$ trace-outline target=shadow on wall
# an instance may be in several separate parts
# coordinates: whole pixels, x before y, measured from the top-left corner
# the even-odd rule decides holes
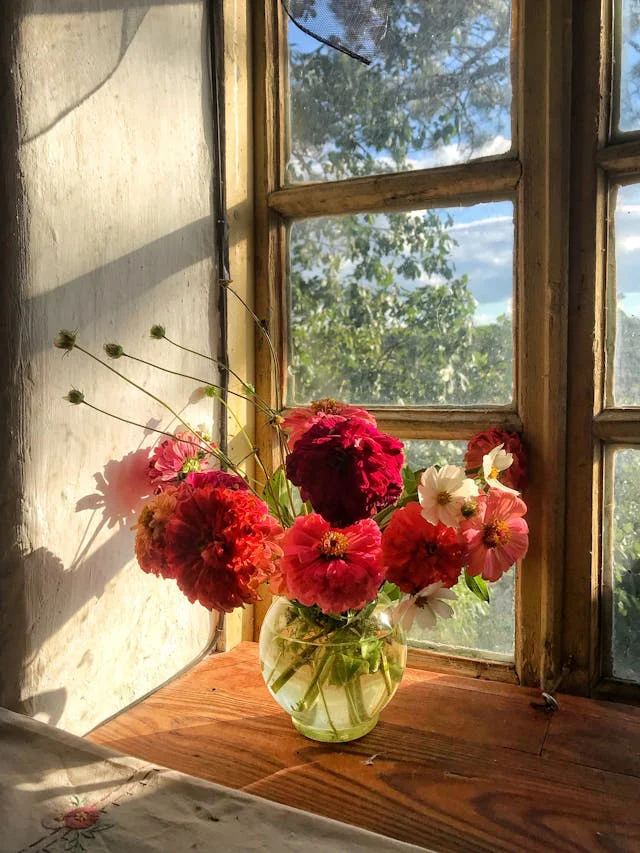
[[[42,666],[37,657],[42,645],[91,600],[99,597],[123,566],[123,554],[129,553],[139,503],[148,495],[148,485],[135,482],[148,452],[137,450],[107,464],[103,472],[95,474],[96,491],[79,499],[75,511],[91,514],[71,565],[66,569],[56,552],[56,543],[45,538],[46,547],[32,548],[24,522],[24,467],[39,463],[28,444],[26,427],[36,384],[44,380],[34,374],[32,358],[50,346],[68,306],[81,327],[92,323],[96,315],[96,294],[109,289],[114,321],[130,316],[146,292],[170,277],[213,256],[213,219],[209,215],[184,225],[74,279],[67,280],[46,293],[26,294],[26,212],[18,162],[19,126],[14,93],[9,85],[0,88],[3,122],[0,131],[0,179],[4,182],[0,200],[0,254],[3,258],[4,285],[0,289],[0,410],[0,439],[6,450],[3,477],[0,481],[0,604],[2,616],[0,647],[0,704],[27,714],[44,713],[54,725],[62,716],[68,696],[64,687],[30,691],[24,680],[26,666]],[[74,100],[60,104],[41,126],[30,129],[32,139],[50,129],[106,83],[127,54],[149,9],[155,6],[193,5],[193,0],[158,0],[154,3],[119,0],[16,0],[0,19],[0,81],[11,81],[15,71],[15,39],[21,16],[116,10],[123,11],[119,57],[106,78],[84,81]],[[231,224],[246,217],[248,205],[246,201],[227,212]],[[202,89],[203,110],[210,116],[211,93],[205,72]],[[210,346],[218,341],[216,310],[209,310]],[[95,548],[97,535],[106,528],[115,532]],[[211,280],[210,307],[215,308],[216,288]],[[68,583],[74,574],[83,574],[82,583]],[[210,152],[210,118],[204,122]],[[203,25],[203,46],[206,42],[206,15]],[[236,231],[230,228],[232,243]]]

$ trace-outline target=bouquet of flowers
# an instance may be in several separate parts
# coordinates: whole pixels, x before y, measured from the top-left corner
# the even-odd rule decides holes
[[[320,740],[348,740],[368,732],[398,687],[406,661],[406,632],[415,620],[424,628],[453,615],[454,587],[461,577],[480,599],[489,601],[488,584],[494,582],[528,551],[526,505],[520,495],[526,473],[526,458],[518,435],[494,429],[470,439],[463,467],[451,464],[414,470],[404,464],[403,443],[378,429],[375,417],[365,409],[326,398],[292,410],[273,410],[243,381],[243,392],[271,422],[282,458],[276,471],[267,471],[258,450],[247,437],[247,455],[236,462],[203,431],[189,426],[173,409],[151,394],[182,423],[175,434],[164,433],[149,455],[148,476],[155,493],[141,511],[135,530],[135,553],[141,570],[176,583],[190,601],[223,613],[259,601],[265,583],[276,596],[260,635],[261,664],[266,684],[302,733]],[[126,376],[79,344],[74,333],[62,331],[54,343],[59,349],[83,351],[129,382]],[[106,344],[106,354],[112,359],[133,358],[118,344]],[[241,467],[250,455],[261,478],[253,480]],[[75,388],[65,398],[97,409]],[[171,343],[162,326],[152,327],[151,337]],[[206,393],[225,402],[218,386],[205,384]]]

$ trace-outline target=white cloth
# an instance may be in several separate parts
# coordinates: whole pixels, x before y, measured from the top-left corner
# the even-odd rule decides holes
[[[420,848],[249,795],[135,759],[114,752],[34,720],[0,709],[0,853],[177,853],[235,853],[239,851],[265,851],[271,853],[410,853]]]

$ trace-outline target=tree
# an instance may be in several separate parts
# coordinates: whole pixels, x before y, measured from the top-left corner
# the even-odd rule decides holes
[[[328,396],[371,404],[466,404],[510,401],[512,392],[512,336],[510,319],[504,316],[485,328],[474,325],[476,303],[466,276],[457,274],[450,255],[455,243],[449,216],[430,210],[420,212],[352,215],[297,222],[290,229],[290,398],[299,402]],[[325,180],[413,168],[455,144],[458,158],[470,157],[509,125],[510,86],[509,57],[510,3],[506,0],[452,0],[448,3],[408,0],[396,4],[379,58],[370,69],[333,50],[300,38],[290,52],[291,159],[289,167],[291,180]],[[508,579],[497,593],[492,620],[482,619],[484,606],[470,598],[458,611],[458,631],[439,639],[508,651],[513,643],[513,586]],[[316,4],[305,0],[305,8],[312,15]],[[433,448],[424,447],[423,465]]]

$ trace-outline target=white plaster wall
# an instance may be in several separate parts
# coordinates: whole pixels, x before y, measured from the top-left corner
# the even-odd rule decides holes
[[[79,387],[94,404],[136,421],[176,425],[159,405],[76,352],[64,357],[50,345],[59,327],[78,329],[78,341],[98,354],[104,341],[118,340],[129,352],[202,377],[215,376],[209,363],[148,338],[150,324],[161,321],[171,336],[198,350],[215,354],[216,338],[213,287],[210,129],[211,119],[203,2],[158,2],[151,6],[108,0],[31,0],[21,6],[16,33],[16,88],[20,142],[18,156],[22,179],[23,269],[15,285],[22,305],[20,379],[24,393],[21,431],[21,516],[16,535],[21,558],[10,598],[0,602],[0,617],[15,633],[1,642],[24,642],[22,673],[5,670],[5,679],[18,677],[22,711],[81,734],[177,672],[207,645],[212,623],[207,610],[189,604],[173,584],[143,574],[132,559],[133,535],[131,531],[144,490],[137,486],[145,453],[135,453],[155,440],[141,431],[61,400],[71,386]],[[121,359],[113,365],[175,405],[190,423],[213,425],[211,401],[187,402],[197,385]],[[16,637],[22,622],[27,640]]]

